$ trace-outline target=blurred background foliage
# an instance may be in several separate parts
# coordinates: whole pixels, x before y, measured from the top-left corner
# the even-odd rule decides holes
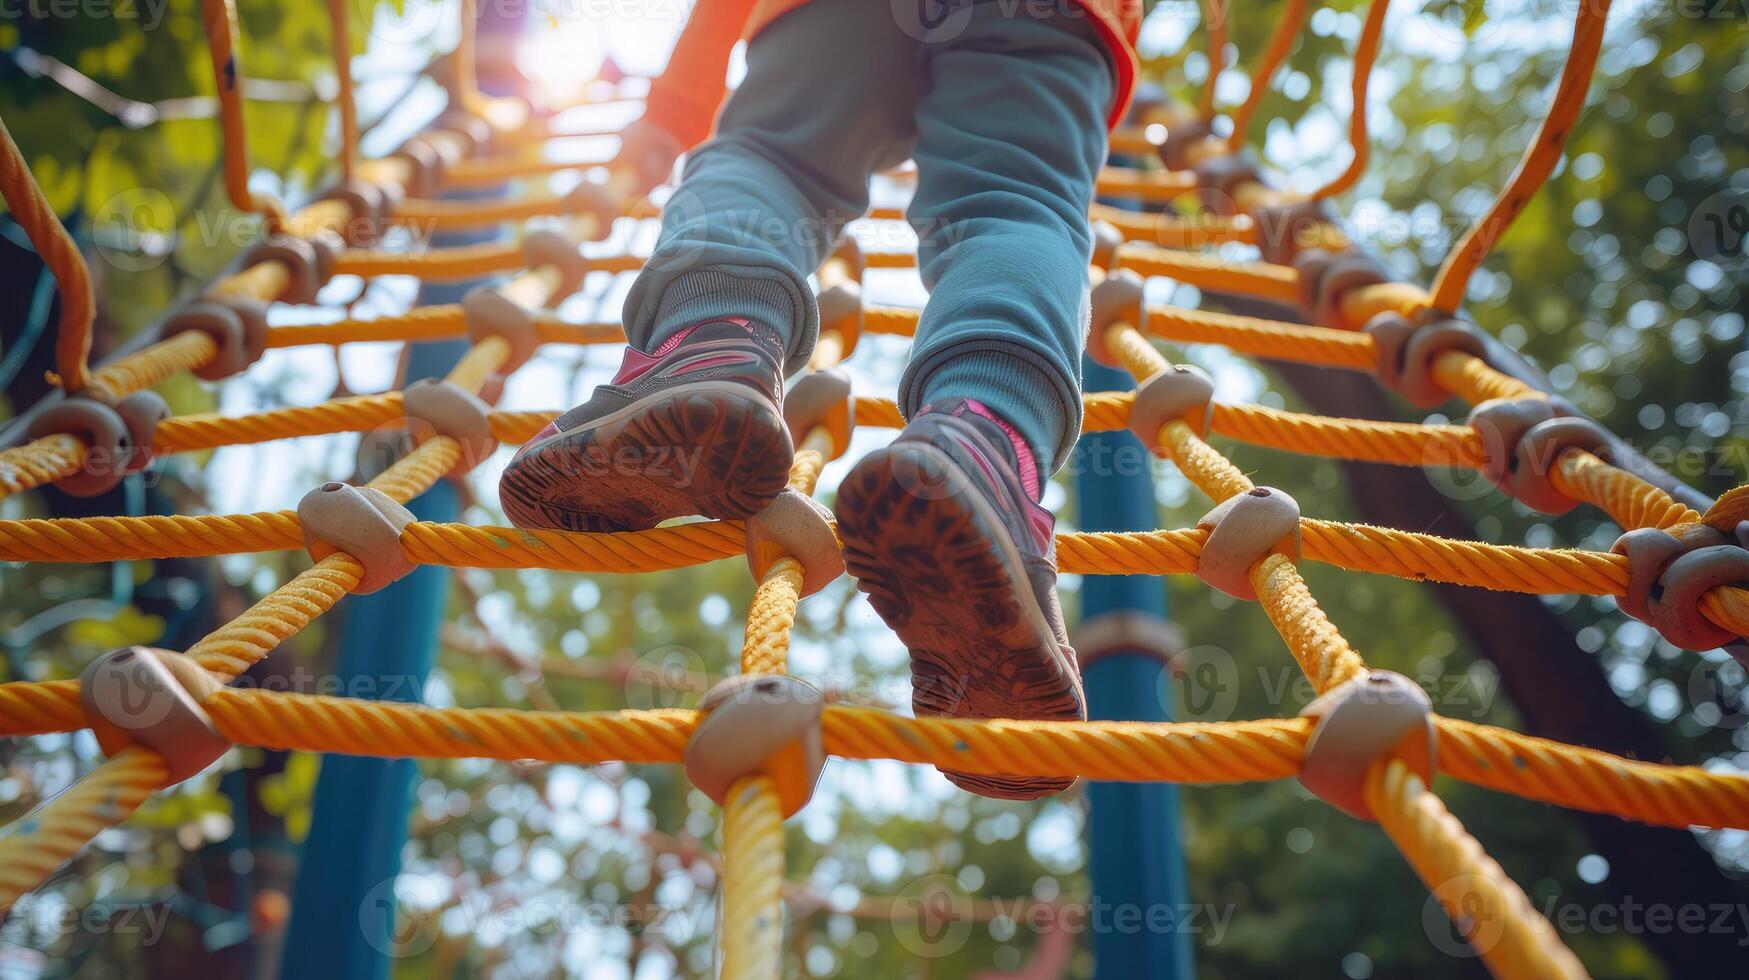
[[[1713,493],[1745,481],[1749,384],[1743,250],[1697,247],[1698,223],[1749,196],[1749,21],[1733,6],[1618,2],[1590,101],[1561,167],[1474,280],[1469,311],[1483,327],[1539,362],[1555,389],[1695,485]],[[411,924],[396,975],[656,977],[709,974],[718,812],[669,767],[545,767],[439,761],[423,764],[399,894]],[[0,109],[52,201],[97,257],[103,345],[121,340],[218,271],[254,230],[224,204],[198,4],[180,0],[127,17],[0,18]],[[1082,794],[1024,807],[954,793],[935,773],[888,764],[833,764],[814,804],[790,826],[794,971],[808,975],[963,977],[1022,965],[1039,931],[995,913],[939,961],[903,918],[938,890],[1015,911],[1015,901],[1085,901]],[[0,976],[259,975],[274,964],[298,842],[307,829],[317,759],[246,749],[109,832],[0,928]],[[1206,978],[1480,976],[1477,961],[1451,952],[1421,885],[1377,830],[1334,812],[1291,783],[1192,790],[1182,795],[1199,970]],[[1484,209],[1528,141],[1564,59],[1572,5],[1432,1],[1394,11],[1371,92],[1373,159],[1366,179],[1339,203],[1357,238],[1405,275],[1426,282],[1465,223]],[[750,585],[738,562],[652,576],[594,577],[531,571],[460,571],[430,703],[579,710],[686,703],[735,662]],[[96,653],[132,641],[182,646],[301,567],[300,555],[201,561],[0,568],[5,679],[71,677]],[[1726,654],[1679,652],[1602,600],[1550,599],[1623,701],[1655,725],[1673,759],[1735,770],[1749,765],[1745,676]],[[242,5],[245,67],[261,96],[250,103],[249,139],[262,186],[296,199],[327,180],[333,141],[327,12],[321,4],[258,0]],[[1337,625],[1372,662],[1426,681],[1445,714],[1513,727],[1516,716],[1492,666],[1419,585],[1310,565],[1306,577]],[[1188,720],[1291,715],[1309,695],[1264,616],[1184,578],[1162,583],[1190,646],[1167,697]],[[1348,64],[1364,5],[1342,0],[1319,7],[1254,123],[1253,146],[1290,186],[1311,188],[1347,162]],[[1610,870],[1567,813],[1440,780],[1451,808],[1542,908],[1608,906]],[[350,445],[316,439],[282,451],[176,459],[125,501],[130,513],[281,505],[345,468]],[[903,654],[846,581],[804,604],[795,668],[868,703],[907,704]],[[394,350],[370,347],[354,356],[277,361],[219,392],[185,383],[168,392],[179,412],[314,400],[333,387],[387,387]],[[101,758],[82,734],[0,742],[0,820],[10,822]],[[1608,548],[1617,530],[1583,509],[1554,521],[1435,472],[1487,541]],[[1146,73],[1186,99],[1209,71],[1195,4],[1158,2],[1145,30]],[[1285,488],[1319,516],[1355,520],[1341,468],[1329,462],[1222,444],[1256,480]],[[445,38],[379,30],[386,11],[359,0],[352,36],[383,65],[360,96],[385,102],[419,81],[409,75]],[[1562,932],[1597,976],[1669,976],[1643,938],[1620,930]],[[312,689],[333,662],[334,615],[286,643],[252,680]],[[1237,64],[1219,80],[1222,104],[1238,102],[1281,4],[1266,1],[1224,11]],[[1299,406],[1270,373],[1214,350],[1183,352],[1217,373],[1224,398]],[[608,354],[548,354],[534,407],[605,378]],[[1193,523],[1205,504],[1169,467],[1155,466],[1164,528]],[[161,931],[65,927],[108,907],[167,911]],[[1749,864],[1749,834],[1696,832],[1725,875],[1739,880]],[[873,390],[890,390],[903,347],[874,341],[859,359]],[[502,524],[486,469],[466,521]],[[7,517],[72,505],[41,493],[3,504]],[[611,315],[614,284],[595,284],[583,301]],[[27,404],[34,379],[17,375],[5,393]],[[18,290],[40,289],[33,269],[6,277]],[[0,364],[26,339],[10,327]],[[1049,500],[1071,515],[1065,480]],[[1070,975],[1091,971],[1083,950]]]

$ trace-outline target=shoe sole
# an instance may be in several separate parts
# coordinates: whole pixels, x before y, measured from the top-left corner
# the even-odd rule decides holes
[[[600,419],[550,437],[520,453],[506,469],[500,483],[500,501],[508,518],[519,527],[595,532],[646,529],[670,518],[697,515],[726,520],[743,520],[762,510],[786,487],[794,454],[789,433],[775,405],[738,383],[698,382],[658,392]]]
[[[1034,593],[1019,554],[994,509],[943,451],[919,442],[876,451],[860,464],[839,489],[837,515],[848,569],[879,615],[909,648],[913,677],[913,709],[920,716],[1041,720],[1082,720],[1085,711],[1077,672],[1060,648]],[[1028,800],[1063,791],[1076,781],[1071,777],[1005,777],[942,770],[956,786],[988,797]]]

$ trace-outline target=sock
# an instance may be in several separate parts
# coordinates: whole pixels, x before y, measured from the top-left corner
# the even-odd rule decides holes
[[[975,349],[943,360],[919,382],[917,404],[929,404],[956,397],[978,401],[1020,434],[1040,468],[1041,481],[1057,466],[1070,422],[1065,410],[1059,384],[1030,360],[997,350]]]

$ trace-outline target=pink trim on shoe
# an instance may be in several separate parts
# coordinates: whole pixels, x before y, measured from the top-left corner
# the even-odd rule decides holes
[[[752,321],[739,317],[721,317],[690,326],[672,335],[661,343],[656,349],[647,353],[627,345],[621,367],[610,383],[617,385],[625,385],[635,380],[653,367],[657,362],[675,349],[703,323],[730,322],[746,328]]]
[[[1013,426],[997,415],[981,402],[973,399],[966,399],[964,404],[975,413],[995,423],[1007,436],[1019,462],[1019,474],[1024,488],[1035,502],[1041,498],[1042,490],[1039,468],[1032,452],[1024,439]]]

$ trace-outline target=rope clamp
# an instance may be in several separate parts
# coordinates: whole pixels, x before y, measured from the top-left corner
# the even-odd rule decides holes
[[[621,216],[623,208],[614,194],[607,186],[590,181],[583,181],[570,190],[563,198],[561,212],[566,215],[591,218],[595,222],[584,237],[591,241],[599,241],[607,238],[616,220]]]
[[[1211,122],[1192,115],[1182,118],[1171,118],[1165,121],[1166,133],[1155,149],[1161,162],[1168,171],[1179,171],[1190,169],[1197,157],[1225,144],[1213,137]],[[1192,149],[1204,143],[1211,144],[1207,149]]]
[[[1119,260],[1119,251],[1126,243],[1125,235],[1113,224],[1104,220],[1100,220],[1092,222],[1092,250],[1090,264],[1095,268],[1110,272],[1116,268]]]
[[[1700,613],[1699,602],[1708,590],[1723,585],[1749,585],[1749,521],[1738,525],[1733,534],[1701,522],[1679,524],[1668,529],[1643,528],[1630,531],[1619,537],[1610,550],[1629,559],[1629,580],[1617,604],[1625,614],[1655,628],[1668,642],[1687,650],[1709,650],[1736,641],[1736,634],[1718,627]]]
[[[114,488],[130,470],[129,466],[137,456],[137,444],[127,420],[114,408],[94,398],[75,394],[51,405],[34,416],[25,431],[24,438],[27,442],[57,435],[67,435],[78,439],[85,446],[79,470],[54,481],[55,487],[72,496],[86,498],[98,496]]]
[[[1432,705],[1426,692],[1408,678],[1396,672],[1376,670],[1337,685],[1309,704],[1300,714],[1316,721],[1302,764],[1299,779],[1308,790],[1344,812],[1363,820],[1376,819],[1366,800],[1366,783],[1374,766],[1390,758],[1400,759],[1425,782],[1432,781],[1437,743]]]
[[[202,772],[232,746],[218,731],[201,704],[221,685],[198,662],[180,653],[140,645],[111,651],[90,663],[81,674],[80,695],[82,707],[101,748],[110,756],[136,743],[162,755],[172,785]]]
[[[1212,213],[1225,216],[1232,216],[1242,212],[1235,197],[1243,184],[1258,184],[1262,182],[1256,163],[1245,154],[1220,153],[1196,161],[1190,168],[1198,181],[1198,198],[1203,208]]]
[[[242,301],[200,300],[185,305],[166,321],[160,331],[161,340],[191,331],[205,333],[213,342],[217,350],[212,359],[192,371],[199,379],[215,382],[237,375],[259,360],[266,349],[268,330],[264,306]]]
[[[248,269],[269,261],[278,261],[287,267],[289,283],[276,301],[294,304],[310,304],[315,302],[317,294],[330,277],[335,260],[344,246],[338,235],[325,232],[305,238],[277,233],[270,234],[251,248],[243,260],[242,269]]]
[[[301,522],[304,542],[312,558],[319,561],[334,553],[345,553],[360,563],[364,571],[354,594],[371,594],[407,575],[416,565],[401,548],[400,535],[415,518],[406,508],[381,491],[369,486],[355,486],[331,481],[307,493],[300,501],[296,511]]]
[[[1097,363],[1118,370],[1123,370],[1124,366],[1107,344],[1109,332],[1113,325],[1122,322],[1141,330],[1145,324],[1144,282],[1134,271],[1120,270],[1109,275],[1090,291],[1090,326],[1086,347],[1087,354]],[[1144,441],[1151,446],[1152,437]]]
[[[529,270],[550,266],[559,273],[559,283],[552,295],[556,298],[570,295],[578,289],[590,270],[588,262],[581,253],[577,241],[555,229],[545,228],[528,232],[521,242],[525,265]],[[604,228],[599,234],[606,235]]]
[[[817,294],[817,304],[820,333],[831,331],[838,333],[842,350],[840,359],[846,359],[854,352],[860,339],[864,321],[864,309],[860,285],[854,280],[847,280],[833,285]]]
[[[823,429],[831,439],[831,458],[836,459],[847,451],[855,423],[854,399],[849,374],[840,369],[832,368],[808,373],[798,379],[785,395],[783,401],[783,415],[794,445],[800,446],[814,429]]]
[[[1300,201],[1291,203],[1264,205],[1254,208],[1251,215],[1257,232],[1257,242],[1263,261],[1284,265],[1292,265],[1295,256],[1302,250],[1302,243],[1311,241],[1316,229],[1334,223],[1334,216],[1326,201]]]
[[[802,597],[810,596],[841,576],[847,567],[833,526],[831,513],[822,503],[790,487],[783,491],[766,507],[745,521],[746,549],[749,564],[756,581],[763,579],[773,564],[781,557],[794,557],[803,567]]]
[[[1481,443],[1483,457],[1481,471],[1492,484],[1510,494],[1511,480],[1518,466],[1516,451],[1526,432],[1542,422],[1572,414],[1570,409],[1563,401],[1550,397],[1491,398],[1472,409],[1467,421]]]
[[[453,476],[464,475],[496,451],[499,444],[492,431],[489,418],[490,408],[482,399],[451,381],[434,378],[427,378],[405,385],[402,395],[404,414],[416,439],[423,441],[435,435],[449,437],[458,443],[461,449],[460,460],[451,472]]]
[[[531,313],[492,287],[479,286],[466,293],[461,302],[467,322],[469,340],[476,344],[488,337],[501,337],[511,350],[497,372],[507,375],[526,363],[539,348],[539,339]]]
[[[1377,378],[1379,382],[1418,408],[1431,408],[1447,401],[1453,396],[1433,376],[1434,361],[1448,351],[1461,351],[1487,361],[1487,351],[1483,339],[1471,324],[1435,313],[1424,313],[1413,319],[1391,310],[1373,316],[1361,329],[1374,340]]]
[[[1565,496],[1555,489],[1549,478],[1562,453],[1570,449],[1578,449],[1590,452],[1607,462],[1617,465],[1616,437],[1589,418],[1573,416],[1551,418],[1533,425],[1525,431],[1514,449],[1509,480],[1505,492],[1528,507],[1547,514],[1558,515],[1574,509],[1578,501]]]
[[[1299,273],[1302,310],[1311,323],[1335,329],[1347,329],[1341,313],[1342,296],[1351,290],[1379,285],[1391,280],[1389,272],[1371,255],[1354,248],[1335,253],[1319,247],[1297,252],[1291,263]]]
[[[1167,370],[1154,375],[1142,382],[1136,390],[1129,417],[1129,428],[1145,446],[1153,447],[1159,443],[1161,428],[1171,421],[1183,421],[1199,436],[1206,436],[1212,426],[1214,385],[1208,375],[1196,368],[1184,365],[1174,365]]]
[[[1196,574],[1207,584],[1237,598],[1256,602],[1257,596],[1250,579],[1251,570],[1269,554],[1284,554],[1297,562],[1300,557],[1300,508],[1292,496],[1276,488],[1258,487],[1221,502],[1198,521],[1196,527],[1210,531],[1199,556]]]
[[[380,240],[384,222],[388,216],[390,208],[388,197],[381,187],[357,178],[340,182],[323,194],[320,201],[337,200],[345,203],[350,211],[350,218],[344,223],[341,235],[347,245],[357,247],[372,246]]]
[[[686,747],[683,756],[684,771],[694,786],[719,805],[725,805],[732,787],[743,778],[762,776],[771,780],[785,818],[800,810],[811,797],[825,760],[821,722],[825,702],[820,690],[792,676],[772,675],[742,675],[722,681],[710,688],[698,707],[703,716]]]

